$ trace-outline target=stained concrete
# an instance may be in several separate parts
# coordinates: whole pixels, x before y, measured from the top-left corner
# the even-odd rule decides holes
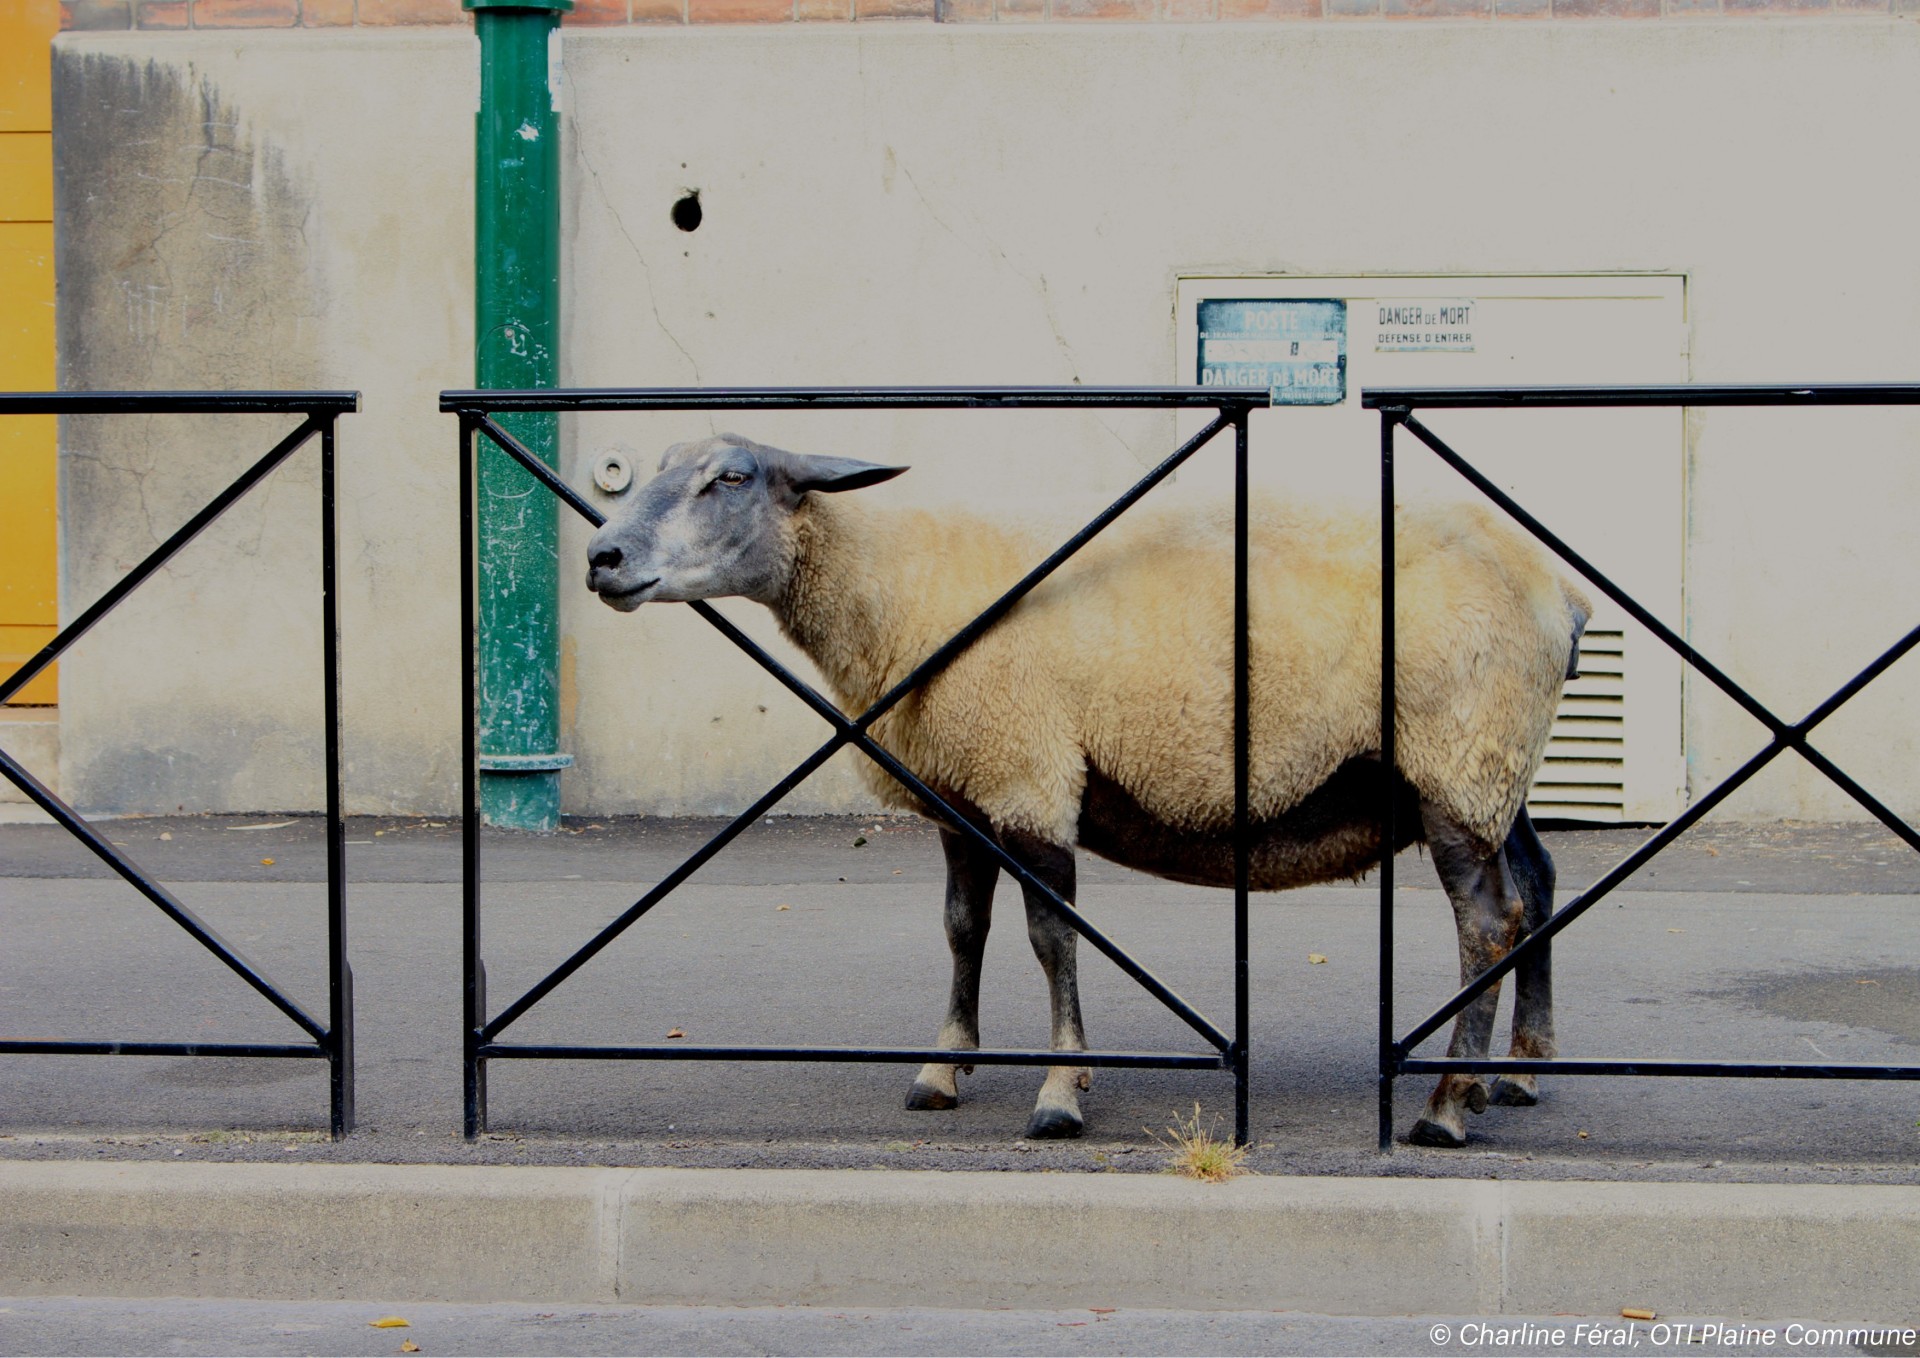
[[[678,1306],[1059,1307],[1301,1311],[1326,1315],[1614,1316],[1627,1298],[1663,1313],[1763,1319],[1792,1315],[1891,1325],[1911,1318],[1910,1257],[1920,1242],[1920,1189],[1613,1184],[1564,1185],[1245,1177],[1215,1186],[1177,1178],[750,1171],[47,1164],[0,1163],[0,1295],[210,1296],[307,1299],[385,1295],[423,1302],[537,1300]],[[1781,1269],[1784,1259],[1819,1261],[1816,1267]]]

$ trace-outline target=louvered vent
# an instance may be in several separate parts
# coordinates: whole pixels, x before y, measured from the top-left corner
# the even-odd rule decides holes
[[[1566,683],[1543,763],[1527,802],[1533,819],[1551,818],[1616,823],[1625,819],[1625,755],[1626,749],[1624,636],[1620,630],[1590,630],[1581,638],[1579,677]]]

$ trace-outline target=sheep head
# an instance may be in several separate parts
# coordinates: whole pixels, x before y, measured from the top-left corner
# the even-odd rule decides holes
[[[630,612],[646,602],[683,602],[736,595],[771,604],[781,594],[792,566],[789,521],[807,493],[853,490],[892,478],[908,469],[842,458],[794,454],[729,434],[669,447],[656,474],[589,542],[587,586],[612,608]]]

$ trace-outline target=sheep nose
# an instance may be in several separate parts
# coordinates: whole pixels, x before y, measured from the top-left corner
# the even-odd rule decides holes
[[[619,566],[623,560],[623,552],[618,546],[608,546],[593,552],[590,556],[590,567],[611,569]]]

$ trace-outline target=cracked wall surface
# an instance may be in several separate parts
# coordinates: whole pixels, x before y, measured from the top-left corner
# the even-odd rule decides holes
[[[68,389],[304,388],[321,385],[317,322],[328,309],[328,281],[308,239],[316,205],[271,141],[263,139],[209,77],[189,68],[107,54],[65,54],[56,71],[61,378]],[[61,697],[69,789],[86,804],[107,807],[312,806],[320,792],[319,598],[281,586],[318,577],[317,452],[300,453],[225,516],[73,651]],[[300,416],[66,416],[60,437],[63,605],[68,616],[104,591],[294,426]]]
[[[67,37],[55,45],[56,203],[60,383],[70,390],[361,389],[362,411],[339,424],[344,755],[353,808],[372,811],[445,806],[455,796],[456,624],[440,607],[454,577],[453,431],[433,407],[438,389],[470,380],[471,117],[423,130],[413,98],[440,109],[471,108],[470,38],[410,34],[361,43],[110,34]],[[311,439],[70,650],[62,666],[62,771],[67,795],[86,810],[308,810],[322,804],[319,446]],[[66,417],[60,430],[62,617],[77,614],[299,423],[299,415]],[[348,65],[367,87],[346,98],[337,87]]]
[[[1906,181],[1881,169],[1890,131],[1920,123],[1920,26],[1867,17],[1814,23],[947,27],[942,25],[564,30],[562,382],[572,386],[1169,382],[1177,379],[1174,298],[1180,276],[1670,273],[1685,275],[1694,381],[1913,380],[1920,367],[1920,281]],[[62,381],[71,386],[307,384],[362,389],[365,411],[342,424],[344,648],[349,804],[361,809],[446,810],[458,769],[453,422],[434,408],[438,390],[471,384],[473,38],[467,33],[65,34],[58,45],[61,99],[81,101],[59,149]],[[145,619],[113,620],[62,664],[70,785],[100,805],[315,805],[318,707],[310,463],[302,462],[182,559]],[[1920,571],[1907,508],[1920,493],[1920,426],[1910,414],[1698,414],[1689,429],[1688,634],[1795,717],[1913,622],[1889,586]],[[614,615],[580,589],[585,527],[562,514],[564,791],[569,811],[703,813],[737,809],[827,737],[826,728],[685,609]],[[1174,445],[1175,421],[1141,414],[794,413],[566,417],[561,470],[584,490],[598,455],[621,450],[646,474],[667,444],[725,427],[782,446],[913,464],[872,497],[1083,521]],[[63,439],[68,614],[273,434],[155,420],[112,430],[71,421]],[[1920,803],[1908,722],[1920,683],[1899,666],[1826,733],[1834,758],[1897,806]],[[1684,711],[1696,788],[1759,748],[1759,727],[1696,683]],[[1857,814],[1815,778],[1784,763],[1730,809],[1747,816]],[[803,812],[869,806],[844,755],[785,804]],[[779,655],[792,656],[756,606],[721,606]],[[689,233],[671,209],[697,190],[703,218]]]

